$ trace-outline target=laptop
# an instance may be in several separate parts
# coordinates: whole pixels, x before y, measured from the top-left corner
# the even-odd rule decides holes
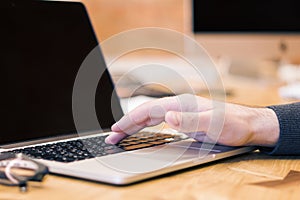
[[[224,158],[252,151],[253,147],[241,147],[237,148],[197,142],[183,134],[167,129],[158,131],[153,128],[146,129],[124,140],[116,145],[109,145],[104,143],[104,139],[109,133],[111,125],[123,116],[123,112],[111,78],[107,68],[86,10],[82,3],[76,2],[20,0],[0,0],[1,8],[0,17],[2,29],[0,33],[1,47],[1,56],[0,63],[1,71],[0,88],[2,93],[1,101],[1,125],[0,152],[24,153],[34,159],[47,165],[51,173],[60,175],[118,185],[124,185],[140,181],[167,173]],[[90,119],[86,117],[86,123],[78,128],[74,119],[74,85],[82,64],[86,62],[86,58],[93,50],[96,54],[95,60],[90,65],[96,65],[99,73],[99,82],[95,88],[92,105],[98,124],[90,123]],[[78,91],[83,98],[87,93],[88,88],[82,88]],[[82,110],[83,115],[91,106],[87,105]]]

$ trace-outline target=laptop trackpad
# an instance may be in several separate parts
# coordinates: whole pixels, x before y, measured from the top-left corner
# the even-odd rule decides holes
[[[113,155],[104,157],[96,158],[103,164],[112,169],[123,172],[130,173],[145,173],[154,171],[158,170],[178,164],[189,161],[193,162],[197,160],[202,159],[208,156],[209,157],[214,154],[220,151],[210,151],[207,146],[206,149],[198,145],[202,143],[191,141],[183,141],[165,145],[143,149],[135,151],[118,154]]]

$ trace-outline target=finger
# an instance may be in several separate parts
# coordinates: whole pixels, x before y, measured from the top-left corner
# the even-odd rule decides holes
[[[175,97],[168,97],[152,101],[144,104],[134,109],[134,110],[127,114],[111,127],[112,131],[117,132],[122,132],[127,134],[130,135],[137,131],[142,129],[143,128],[148,126],[157,124],[163,121],[164,121],[164,117],[166,112],[169,110],[178,110],[178,103]]]
[[[126,137],[130,135],[129,134],[121,131],[120,132],[116,132],[116,131],[112,133],[107,137],[106,136],[105,142],[109,144],[115,144],[117,143]],[[127,131],[131,133],[133,133],[137,132],[142,129],[144,128],[140,126],[134,126],[136,127],[132,127],[132,129],[128,129]],[[152,126],[157,125],[161,123],[161,120],[159,119],[155,119],[157,120],[153,120],[148,123],[147,126]],[[116,127],[118,128],[114,128],[115,130],[120,128]]]
[[[180,132],[187,133],[203,132],[207,133],[208,129],[209,129],[212,113],[212,111],[198,112],[182,112],[170,111],[166,113],[165,120],[168,125],[172,128]]]
[[[126,137],[130,135],[131,134],[127,134],[130,133],[134,133],[139,131],[144,128],[140,126],[135,126],[137,127],[132,127],[132,129],[128,129],[128,133],[123,132],[122,131],[118,132],[116,132],[116,131],[112,133],[107,137],[106,136],[105,142],[109,144],[115,144],[117,143]],[[148,126],[152,126],[157,125],[161,123],[161,120],[153,120],[148,124],[146,125]],[[117,129],[116,127],[115,129]]]
[[[111,128],[114,133],[110,134],[105,140],[106,143],[111,144],[115,144],[117,143],[126,137],[139,131],[148,126],[152,126],[160,124],[164,119],[165,111],[163,106],[168,109],[174,105],[174,101],[168,97],[163,99],[154,101],[140,106],[132,111],[128,114],[121,118],[118,122],[114,124]]]
[[[153,123],[151,122],[159,120],[161,123],[165,118],[165,114],[169,111],[193,112],[200,111],[204,111],[210,109],[212,105],[210,100],[189,94],[182,95],[171,97],[167,97],[148,102],[139,106],[119,120],[116,124],[112,126],[112,130],[117,132],[121,132],[129,134],[133,134],[134,131],[139,130]]]
[[[138,107],[123,117],[117,122],[111,128],[114,133],[111,134],[106,138],[105,142],[109,144],[115,144],[117,143],[126,137],[139,131],[146,127],[151,126],[157,125],[164,121],[165,117],[166,110],[178,110],[178,102],[175,97],[168,97],[146,103]]]
[[[105,138],[105,143],[110,144],[116,144],[123,139],[128,136],[127,134],[118,132],[113,132],[115,133],[111,133],[108,137]]]

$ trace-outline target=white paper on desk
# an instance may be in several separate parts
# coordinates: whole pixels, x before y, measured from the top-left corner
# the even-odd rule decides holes
[[[300,99],[300,82],[298,82],[296,83],[289,84],[286,86],[282,86],[284,87],[279,88],[279,93],[282,98],[293,99]]]
[[[132,110],[138,106],[144,103],[152,100],[157,99],[157,98],[145,96],[141,95],[142,96],[138,96],[127,98],[125,98],[121,99],[121,106],[123,110],[123,111],[125,114]]]

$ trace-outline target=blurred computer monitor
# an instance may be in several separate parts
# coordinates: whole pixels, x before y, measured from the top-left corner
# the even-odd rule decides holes
[[[236,0],[192,0],[191,5],[192,14],[191,29],[192,34],[195,38],[214,58],[225,57],[234,60],[243,60],[246,62],[250,60],[265,60],[273,62],[279,62],[283,60],[290,62],[300,62],[300,1],[296,0],[267,0],[263,1],[259,0],[244,1]]]

